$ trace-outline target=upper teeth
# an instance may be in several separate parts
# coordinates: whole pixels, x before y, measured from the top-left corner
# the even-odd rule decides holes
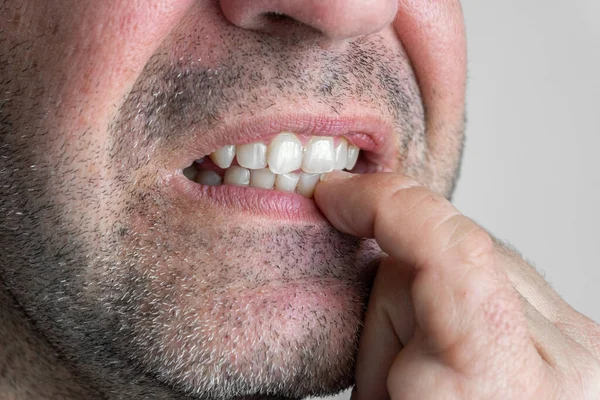
[[[236,156],[240,166],[251,170],[269,168],[274,174],[285,174],[302,169],[305,173],[318,174],[330,172],[335,169],[346,169],[351,170],[356,164],[359,153],[359,148],[347,142],[344,138],[340,138],[336,146],[332,137],[312,137],[304,147],[298,137],[292,133],[282,133],[275,137],[268,146],[261,142],[241,145],[227,145],[213,152],[210,157],[215,164],[224,169],[229,168]]]
[[[236,149],[234,145],[228,145],[219,149],[211,154],[210,156],[214,163],[220,167],[225,169],[230,167],[234,158],[236,153]]]
[[[288,133],[282,133],[275,138],[270,144],[268,150],[268,164],[271,171],[277,174],[282,174],[291,172],[300,169],[302,163],[304,148],[301,142],[294,134]]]

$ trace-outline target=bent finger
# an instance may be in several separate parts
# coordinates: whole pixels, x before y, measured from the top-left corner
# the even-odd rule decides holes
[[[421,186],[410,178],[399,174],[385,173],[353,176],[348,179],[348,174],[336,173],[330,175],[316,188],[315,199],[322,212],[337,229],[358,236],[375,238],[382,249],[398,262],[397,266],[409,266],[415,273],[412,294],[416,324],[427,338],[422,344],[430,347],[426,351],[441,353],[449,349],[455,349],[455,364],[468,364],[467,358],[475,351],[489,352],[498,351],[497,344],[508,343],[520,350],[522,356],[537,354],[527,335],[527,325],[519,299],[503,270],[497,267],[493,241],[485,230],[463,215],[445,198]],[[461,343],[477,345],[469,349],[456,345]],[[508,337],[512,340],[498,340]]]

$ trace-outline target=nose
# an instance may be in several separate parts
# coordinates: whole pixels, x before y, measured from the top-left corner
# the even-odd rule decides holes
[[[233,24],[246,29],[282,34],[289,30],[275,29],[278,22],[282,19],[292,19],[318,31],[327,38],[333,40],[341,40],[363,36],[380,31],[391,23],[396,14],[398,6],[398,0],[220,0],[221,9],[226,18]]]

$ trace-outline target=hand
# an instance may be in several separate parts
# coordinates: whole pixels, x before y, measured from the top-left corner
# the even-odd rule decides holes
[[[460,213],[444,198],[401,174],[383,173],[357,176],[336,172],[326,176],[324,182],[316,186],[315,199],[322,212],[338,230],[357,236],[375,238],[381,248],[388,256],[380,265],[371,294],[359,347],[356,369],[356,383],[353,400],[401,399],[600,399],[600,329],[595,323],[570,308],[520,256],[493,239],[485,230]]]

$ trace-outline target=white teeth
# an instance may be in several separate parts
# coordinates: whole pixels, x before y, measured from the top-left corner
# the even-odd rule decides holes
[[[348,171],[352,170],[355,166],[357,162],[360,150],[359,148],[353,145],[349,145],[348,148],[348,152],[346,168]]]
[[[300,169],[303,159],[303,146],[299,139],[292,133],[282,133],[275,138],[270,144],[268,150],[268,162],[269,168],[273,173],[280,174],[285,174]]]
[[[275,189],[282,191],[289,192],[294,192],[296,188],[297,184],[299,180],[299,175],[294,173],[289,173],[285,174],[277,175],[275,185]]]
[[[224,182],[226,184],[244,186],[248,186],[250,182],[250,172],[248,169],[237,166],[232,166],[225,171]]]
[[[219,186],[222,182],[222,178],[215,171],[207,170],[199,170],[195,178],[195,181],[200,184],[204,185],[213,186]]]
[[[346,168],[348,156],[348,146],[347,141],[343,138],[341,138],[338,144],[335,148],[334,169],[338,170],[342,170]]]
[[[245,168],[252,169],[261,169],[267,167],[266,152],[267,148],[265,144],[261,143],[254,143],[250,144],[241,145],[237,146],[237,161],[239,165]]]
[[[313,196],[314,191],[315,187],[318,182],[320,178],[320,174],[304,173],[304,172],[300,174],[299,180],[297,186],[297,192],[303,196],[309,198]]]
[[[210,155],[211,160],[219,167],[225,169],[230,167],[235,156],[236,150],[235,145],[227,145],[217,150]]]
[[[326,173],[332,171],[334,167],[334,142],[332,137],[313,137],[307,145],[304,155],[302,165],[302,171],[309,173]]]
[[[275,175],[269,168],[250,170],[250,185],[251,187],[268,189],[272,189],[275,183]]]
[[[283,132],[274,138],[268,146],[260,142],[242,145],[227,145],[213,152],[210,157],[215,164],[226,171],[223,178],[217,172],[202,169],[203,159],[196,160],[194,165],[183,170],[183,174],[189,179],[204,185],[218,185],[222,183],[231,185],[250,186],[258,188],[275,189],[287,192],[296,192],[308,198],[312,197],[316,185],[322,174],[330,172],[335,169],[340,170],[344,169],[351,170],[356,166],[360,151],[358,147],[349,143],[345,138],[340,138],[336,147],[333,137],[317,136],[312,137],[305,147],[295,133]],[[237,156],[237,165],[232,165]],[[302,169],[300,174],[293,172]]]

